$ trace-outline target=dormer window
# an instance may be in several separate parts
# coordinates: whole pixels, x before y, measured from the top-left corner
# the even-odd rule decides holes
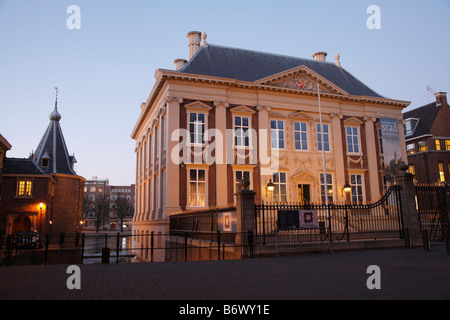
[[[416,128],[419,121],[419,119],[415,118],[408,118],[410,119],[406,119],[405,126],[405,136],[408,136],[413,134],[415,129]]]
[[[49,166],[49,159],[47,158],[42,158],[41,161],[41,167],[44,168],[48,168]]]

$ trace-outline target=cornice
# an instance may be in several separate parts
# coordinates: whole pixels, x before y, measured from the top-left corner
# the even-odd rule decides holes
[[[146,102],[142,107],[142,111],[131,134],[132,139],[136,139],[136,134],[153,105],[165,83],[169,80],[176,80],[225,86],[244,89],[248,89],[297,94],[304,96],[317,96],[318,92],[291,88],[280,87],[254,82],[241,81],[234,79],[211,76],[183,73],[171,70],[163,69],[157,69],[155,73],[156,82]],[[384,98],[365,96],[345,95],[327,92],[320,92],[321,98],[329,98],[352,102],[380,104],[388,105],[405,108],[412,103],[409,101],[399,100]],[[183,99],[178,97],[176,99]]]

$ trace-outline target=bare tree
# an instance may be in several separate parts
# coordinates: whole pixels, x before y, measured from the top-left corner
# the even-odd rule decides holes
[[[117,199],[116,201],[115,199],[115,211],[116,209],[117,216],[120,221],[120,227],[122,233],[123,231],[123,222],[125,218],[132,216],[133,212],[133,206],[130,200],[127,199],[126,196],[122,195],[118,192]]]
[[[97,231],[98,233],[101,221],[103,226],[105,216],[109,213],[109,197],[105,195],[100,195],[92,202],[91,209],[95,212],[96,216],[97,223],[96,226],[96,233]]]

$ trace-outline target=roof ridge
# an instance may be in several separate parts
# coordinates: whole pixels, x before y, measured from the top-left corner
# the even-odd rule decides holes
[[[274,53],[260,50],[249,49],[230,46],[211,44],[208,43],[208,47],[210,45],[212,46],[231,49],[236,50],[246,51],[250,52],[266,54],[268,55],[289,58],[299,60],[306,60],[310,61],[314,63],[324,63],[332,65],[336,67],[337,67],[334,62],[328,61],[318,61],[313,58],[309,58],[299,57],[291,55],[278,53]]]

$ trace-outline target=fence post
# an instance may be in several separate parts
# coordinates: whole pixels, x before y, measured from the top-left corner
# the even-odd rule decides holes
[[[399,213],[402,219],[400,219],[403,225],[399,228],[402,230],[408,230],[408,237],[405,237],[407,241],[405,242],[406,247],[421,246],[423,245],[423,235],[420,228],[419,219],[416,208],[416,204],[415,197],[416,193],[413,180],[414,176],[410,173],[406,173],[408,166],[403,163],[399,168],[401,172],[394,177],[401,189],[399,192],[400,197],[399,202]]]
[[[82,239],[81,242],[81,264],[83,264],[84,255],[85,241],[85,235],[83,232],[81,238]]]
[[[49,235],[47,232],[45,235],[45,244],[44,259],[44,263],[46,266],[47,262],[48,255],[49,239]]]
[[[117,235],[116,244],[116,263],[119,263],[119,254],[120,238],[120,234],[118,231]]]
[[[236,193],[237,229],[237,233],[235,242],[236,246],[239,250],[240,259],[249,255],[248,249],[249,249],[248,231],[252,230],[252,235],[256,235],[255,211],[255,207],[254,198],[256,193],[248,189],[249,182],[245,180],[241,181],[242,190]]]
[[[217,234],[217,238],[218,254],[218,260],[220,260],[220,232],[218,229]]]
[[[184,235],[184,259],[186,263],[187,260],[187,237],[188,239],[187,234],[187,232],[185,232]]]
[[[445,240],[446,245],[447,249],[447,253],[450,254],[450,230],[449,232],[450,225],[446,197],[446,193],[448,186],[447,184],[446,186],[442,187],[438,187],[438,204],[440,211],[441,222],[442,234]]]
[[[153,258],[154,242],[154,231],[152,231],[151,234],[151,253],[150,251],[151,255],[151,262],[153,262]]]

